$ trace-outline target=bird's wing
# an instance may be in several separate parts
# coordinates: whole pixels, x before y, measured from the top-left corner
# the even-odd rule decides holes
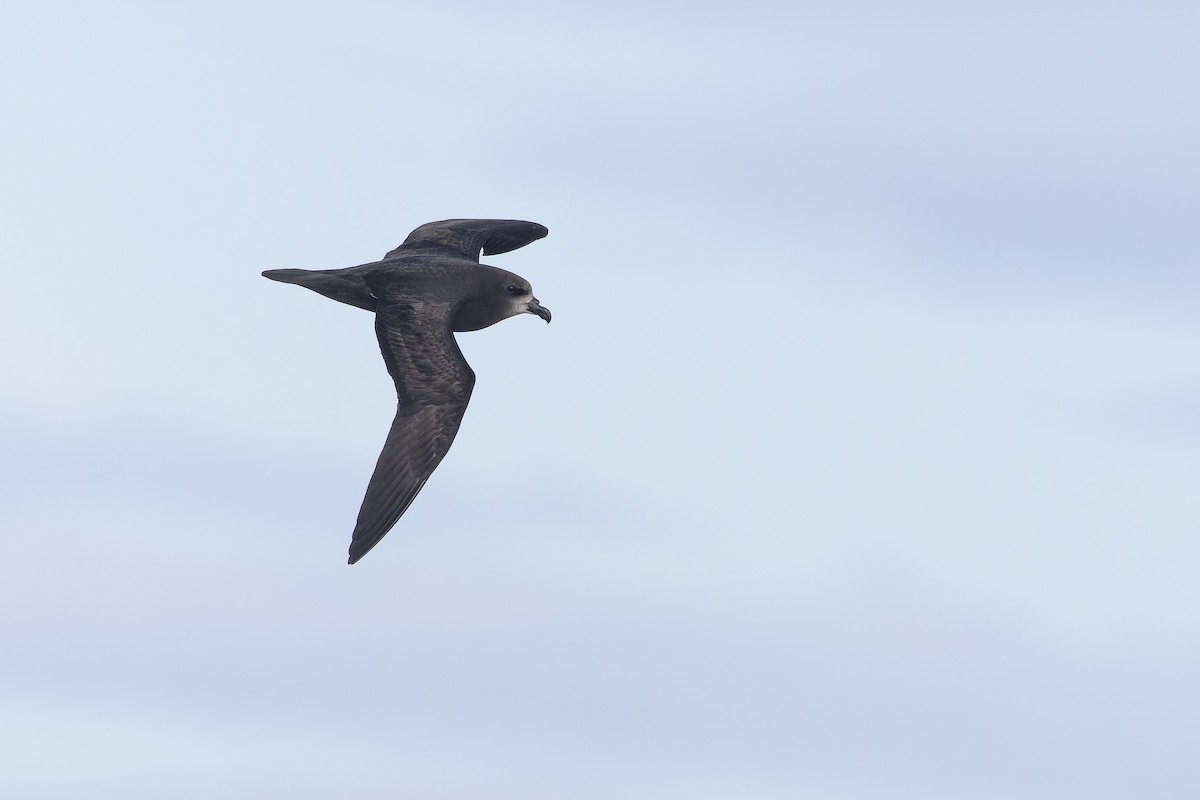
[[[428,223],[413,230],[402,244],[386,254],[385,260],[414,251],[429,250],[451,252],[478,262],[481,254],[490,255],[508,252],[517,249],[546,236],[549,232],[546,227],[536,223],[517,220],[473,219],[455,219]]]
[[[379,298],[376,314],[376,331],[384,360],[395,383],[398,397],[398,410],[369,483],[353,534],[348,563],[353,564],[379,542],[407,509],[448,450],[458,430],[472,391],[475,376],[454,339],[450,324],[456,305],[449,302],[417,302],[387,298],[392,294],[371,286]]]

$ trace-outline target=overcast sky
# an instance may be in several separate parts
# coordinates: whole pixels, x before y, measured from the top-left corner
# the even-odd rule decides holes
[[[0,18],[1,129],[0,448],[0,790],[35,800],[256,798],[990,800],[1200,797],[1200,314],[1200,65],[1197,5],[1184,3],[1009,3],[998,3],[294,3],[10,3]],[[521,218],[548,225],[549,238],[487,261],[528,277],[555,322],[525,316],[459,339],[478,382],[455,447],[401,522],[358,566],[344,564],[349,532],[396,403],[367,312],[258,277],[261,269],[345,267],[378,259],[421,223],[451,217]]]

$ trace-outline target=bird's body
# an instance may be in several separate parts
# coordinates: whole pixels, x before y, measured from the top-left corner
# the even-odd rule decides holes
[[[548,230],[534,223],[506,220],[450,220],[422,225],[381,261],[343,269],[315,271],[292,269],[266,271],[263,275],[274,280],[300,285],[333,299],[376,313],[376,334],[386,366],[397,388],[398,410],[367,490],[352,538],[349,563],[355,563],[386,534],[406,510],[448,450],[458,430],[474,384],[474,374],[457,346],[453,332],[480,330],[515,314],[532,313],[550,322],[550,313],[533,297],[529,283],[513,273],[479,263],[479,255],[506,252],[545,236]]]

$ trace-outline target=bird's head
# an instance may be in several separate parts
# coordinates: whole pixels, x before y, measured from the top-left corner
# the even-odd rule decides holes
[[[527,313],[535,315],[550,323],[552,313],[534,297],[530,283],[519,275],[493,267],[481,265],[482,269],[476,273],[476,282],[468,300],[460,310],[454,321],[454,331],[469,331],[484,328],[509,317]]]

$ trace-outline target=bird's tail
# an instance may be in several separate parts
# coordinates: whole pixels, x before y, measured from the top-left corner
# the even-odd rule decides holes
[[[332,299],[371,311],[375,310],[376,302],[359,273],[348,270],[322,270],[276,269],[264,271],[262,275],[268,279],[302,286]]]
[[[311,271],[298,269],[275,269],[262,272],[262,276],[275,281],[300,285],[306,285],[305,276],[315,274]]]

